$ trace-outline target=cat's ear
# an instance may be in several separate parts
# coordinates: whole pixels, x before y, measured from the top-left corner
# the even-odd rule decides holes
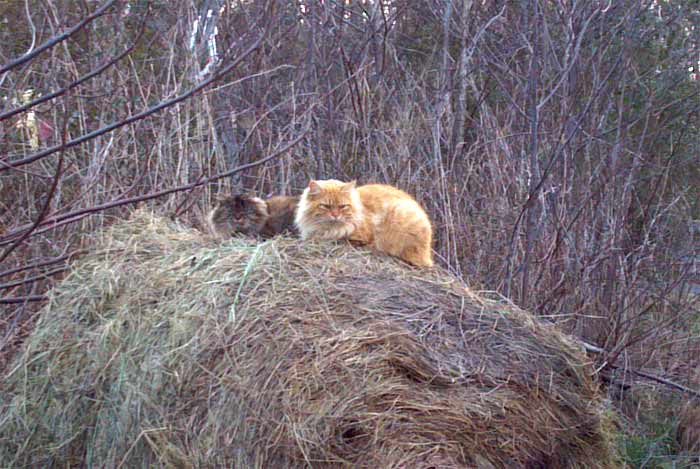
[[[347,191],[351,191],[351,190],[356,188],[356,180],[352,180],[344,185],[344,190]]]
[[[312,180],[309,183],[308,187],[310,196],[311,195],[316,195],[320,193],[321,191],[321,187],[316,181]]]

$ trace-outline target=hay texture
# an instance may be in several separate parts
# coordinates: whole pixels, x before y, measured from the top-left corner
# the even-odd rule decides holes
[[[55,289],[23,354],[7,372],[0,388],[0,464],[9,467],[79,467],[390,468],[613,467],[605,414],[585,356],[571,339],[506,302],[480,298],[442,270],[417,270],[398,261],[340,243],[317,244],[279,238],[261,243],[240,238],[217,243],[192,230],[139,211],[131,219],[103,233],[96,253],[79,261],[64,282]]]

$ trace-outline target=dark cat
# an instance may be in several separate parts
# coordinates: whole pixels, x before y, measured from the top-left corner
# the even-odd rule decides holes
[[[259,235],[265,238],[269,238],[288,231],[295,232],[294,221],[294,214],[300,197],[282,196],[275,196],[264,200],[254,196],[237,194],[232,196],[219,198],[216,205],[209,213],[207,222],[213,234],[220,237],[229,237],[237,233],[249,236],[255,236]]]

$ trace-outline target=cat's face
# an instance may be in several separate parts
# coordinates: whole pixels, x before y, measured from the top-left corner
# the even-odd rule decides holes
[[[219,209],[214,220],[216,223],[225,223],[230,226],[231,232],[251,236],[258,234],[267,220],[268,215],[265,202],[258,198],[244,195],[235,195],[219,201]]]
[[[307,215],[310,220],[317,224],[322,224],[331,226],[348,224],[354,221],[358,209],[357,204],[357,195],[354,181],[347,183],[334,180],[326,180],[324,181],[312,181],[309,183],[307,196]]]

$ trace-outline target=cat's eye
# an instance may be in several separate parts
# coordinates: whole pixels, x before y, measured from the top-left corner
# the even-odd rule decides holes
[[[342,210],[344,210],[350,207],[349,206],[348,204],[341,204],[340,206],[339,204],[339,208]]]
[[[325,210],[329,210],[331,209],[331,205],[327,204],[320,204],[320,207]]]

